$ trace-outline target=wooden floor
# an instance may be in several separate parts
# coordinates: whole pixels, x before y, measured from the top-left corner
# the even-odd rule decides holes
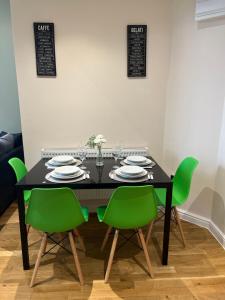
[[[151,279],[146,272],[146,266],[143,253],[135,245],[127,244],[118,251],[113,265],[108,285],[104,283],[104,271],[112,238],[102,254],[99,250],[106,228],[103,224],[98,223],[95,215],[91,216],[89,223],[81,226],[80,231],[83,236],[87,250],[85,255],[82,251],[78,252],[86,284],[81,288],[74,268],[72,256],[57,246],[53,254],[49,254],[43,257],[34,288],[29,288],[33,267],[40,244],[40,233],[31,229],[29,236],[29,245],[32,268],[28,271],[23,271],[21,263],[18,217],[16,205],[14,203],[0,219],[0,300],[11,299],[52,299],[56,300],[67,299],[107,299],[154,300],[174,299],[178,300],[203,299],[225,299],[225,252],[208,231],[186,222],[182,222],[188,246],[184,249],[180,240],[179,235],[175,227],[172,228],[169,259],[169,266],[162,266],[160,261],[161,257],[162,237],[162,223],[158,222],[154,227],[149,251],[153,266],[155,278]],[[63,245],[68,246],[67,241]],[[50,242],[49,247],[54,245]]]

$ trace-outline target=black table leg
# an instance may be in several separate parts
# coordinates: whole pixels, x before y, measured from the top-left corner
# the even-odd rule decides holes
[[[171,212],[172,194],[172,185],[173,187],[172,181],[168,187],[167,186],[166,199],[165,217],[164,222],[164,229],[163,244],[162,259],[162,263],[163,265],[167,265],[168,263],[168,258],[169,244],[170,230]]]
[[[18,189],[17,195],[18,199],[19,220],[20,224],[20,230],[21,244],[23,263],[23,269],[26,270],[30,269],[29,258],[28,246],[27,235],[27,230],[25,222],[25,211],[23,189]]]

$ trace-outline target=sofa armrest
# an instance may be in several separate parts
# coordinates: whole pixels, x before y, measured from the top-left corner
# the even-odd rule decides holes
[[[16,182],[16,179],[15,174],[12,169],[8,162],[9,159],[15,157],[19,157],[23,162],[24,160],[23,146],[18,146],[20,147],[15,148],[9,152],[4,154],[0,159],[0,186],[8,186],[12,185],[14,186]]]

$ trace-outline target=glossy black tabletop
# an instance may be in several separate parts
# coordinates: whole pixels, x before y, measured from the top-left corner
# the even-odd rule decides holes
[[[90,172],[90,179],[86,179],[78,182],[70,183],[51,183],[45,179],[46,174],[52,171],[45,166],[45,162],[49,159],[41,159],[27,174],[21,181],[17,183],[17,188],[22,189],[30,189],[36,187],[48,188],[53,187],[60,187],[65,186],[77,189],[96,189],[100,188],[104,189],[111,188],[115,188],[119,186],[130,185],[144,185],[148,184],[152,185],[156,187],[166,187],[171,181],[170,177],[163,171],[161,167],[157,164],[149,170],[153,172],[154,179],[150,179],[144,182],[133,183],[119,182],[114,180],[109,177],[109,173],[112,169],[115,164],[114,158],[104,158],[104,167],[97,167],[95,164],[95,159],[85,159],[84,164]],[[153,158],[150,159],[154,160]]]

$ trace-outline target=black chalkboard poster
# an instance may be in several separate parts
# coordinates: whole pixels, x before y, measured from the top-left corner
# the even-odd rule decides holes
[[[55,49],[54,28],[54,24],[52,23],[41,23],[37,22],[39,23],[33,23],[34,31],[35,44],[36,58],[36,63],[37,75],[40,76],[56,76],[56,68]]]
[[[128,77],[146,77],[146,54],[147,32],[147,25],[128,25],[127,28],[127,50],[128,54],[127,60],[128,58],[127,67],[127,73]]]

